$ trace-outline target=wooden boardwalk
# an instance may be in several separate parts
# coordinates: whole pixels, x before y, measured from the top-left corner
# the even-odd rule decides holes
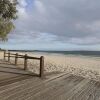
[[[0,100],[100,100],[100,83],[92,80],[86,79],[81,77],[75,76],[69,74],[65,74],[49,77],[45,78],[47,79],[42,79],[38,77],[34,76],[31,76],[27,74],[29,73],[24,71],[24,70],[16,68],[14,65],[7,64],[6,66],[5,62],[0,62]]]

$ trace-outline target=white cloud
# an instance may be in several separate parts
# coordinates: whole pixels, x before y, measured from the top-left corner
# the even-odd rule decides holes
[[[25,20],[28,16],[28,14],[26,10],[26,6],[29,4],[25,1],[27,0],[18,0],[19,4],[17,7],[18,11],[18,16],[20,21],[21,18],[21,20]]]
[[[26,7],[28,5],[26,1],[27,0],[18,0],[20,6],[22,7]]]

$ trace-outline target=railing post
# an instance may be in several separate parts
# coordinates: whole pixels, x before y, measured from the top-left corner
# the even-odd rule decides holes
[[[27,68],[27,54],[25,54],[24,58],[25,56],[24,61],[24,70],[28,69]]]
[[[10,52],[8,52],[8,63],[10,60]]]
[[[41,56],[40,59],[40,77],[43,78],[44,76],[44,56]]]
[[[18,57],[18,53],[16,53],[15,58],[15,65],[17,65]]]
[[[5,61],[6,52],[4,49],[4,59]]]

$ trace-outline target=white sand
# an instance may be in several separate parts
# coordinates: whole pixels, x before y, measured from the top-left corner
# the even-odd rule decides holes
[[[92,79],[97,80],[99,80],[100,82],[100,57],[92,57],[80,56],[66,55],[56,54],[40,53],[29,53],[27,54],[35,57],[37,57],[44,56],[45,58],[45,72],[51,72],[55,71],[62,72],[71,72],[69,73],[74,74],[80,76],[81,76]],[[38,73],[39,67],[39,61],[29,60],[28,61],[28,70]],[[24,61],[20,59],[19,61],[19,65],[21,65],[22,67],[23,62]],[[3,56],[0,57],[1,58]],[[1,55],[1,52],[0,54]]]

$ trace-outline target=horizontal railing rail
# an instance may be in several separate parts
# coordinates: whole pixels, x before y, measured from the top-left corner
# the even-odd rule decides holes
[[[34,57],[26,55],[28,54],[23,55],[16,53],[12,53],[9,51],[4,51],[4,60],[6,60],[6,56],[8,58],[8,62],[10,62],[10,58],[13,57],[11,58],[15,58],[15,64],[16,66],[18,62],[18,58],[20,58],[24,59],[24,70],[26,70],[28,66],[27,61],[28,59],[39,60],[40,62],[40,66],[39,75],[40,77],[44,77],[44,56],[38,57]]]

